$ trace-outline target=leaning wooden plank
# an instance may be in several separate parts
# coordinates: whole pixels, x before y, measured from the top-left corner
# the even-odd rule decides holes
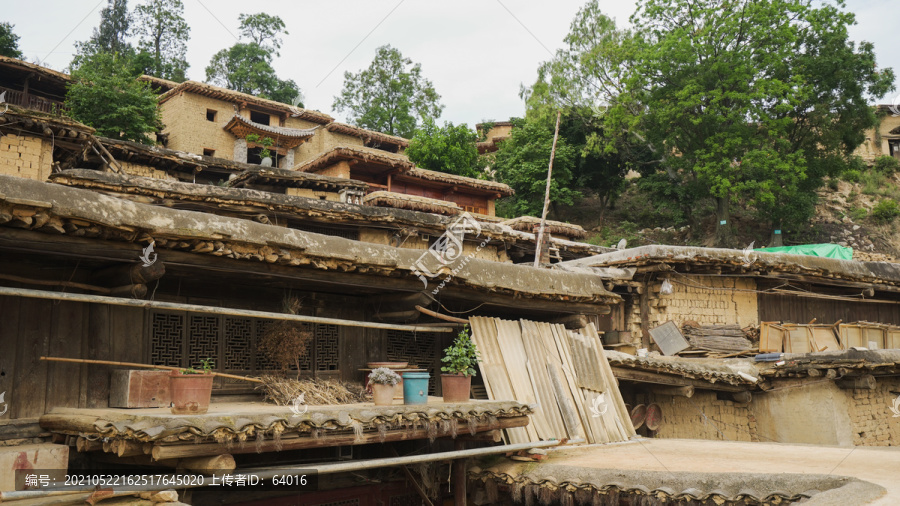
[[[497,333],[497,341],[502,351],[500,355],[506,366],[507,373],[515,395],[514,399],[520,402],[530,404],[537,404],[537,397],[531,387],[531,383],[526,369],[522,367],[527,358],[521,336],[521,329],[518,322],[496,319]],[[542,413],[538,411],[532,417],[532,423],[526,428],[533,441],[538,441],[545,435],[549,440],[551,431],[547,425],[546,420]]]
[[[607,442],[611,441],[605,421],[598,417],[593,415],[592,407],[597,394],[601,393],[583,387],[583,383],[579,381],[580,401],[584,404],[586,421],[591,427],[592,432],[597,442]],[[583,339],[580,335],[564,330],[573,361],[577,364],[576,374],[578,374],[586,368],[583,364],[585,357],[586,351],[583,344]]]
[[[587,439],[584,426],[578,413],[575,400],[569,386],[567,377],[563,369],[563,364],[556,342],[551,324],[543,322],[534,322],[536,329],[536,337],[543,351],[549,377],[553,385],[553,389],[569,439],[580,438]]]
[[[585,388],[586,398],[591,399],[591,416],[599,421],[603,427],[610,441],[621,441],[626,439],[620,430],[616,411],[611,408],[614,396],[619,394],[618,390],[602,377],[603,373],[598,354],[594,347],[601,346],[599,342],[595,344],[589,335],[585,335],[578,332],[570,331],[573,339],[577,341],[582,348],[582,354],[589,367],[591,372],[596,377],[591,381],[599,386],[599,390]]]
[[[582,333],[591,337],[594,342],[597,343],[596,349],[600,360],[600,364],[607,382],[610,386],[610,391],[613,395],[611,401],[617,413],[617,421],[620,425],[620,432],[627,438],[635,437],[636,433],[633,426],[630,421],[630,415],[627,410],[616,379],[600,344],[600,338],[593,324],[590,324],[582,330]]]
[[[497,338],[496,319],[479,317],[474,317],[469,319],[473,330],[472,338],[480,351],[481,357],[480,365],[490,398],[496,400],[511,400],[516,398],[506,370],[506,367]],[[531,441],[529,433],[524,427],[508,428],[505,431],[508,442],[514,444],[523,443]]]
[[[593,428],[590,423],[588,411],[584,404],[583,396],[574,376],[574,369],[571,363],[571,354],[568,345],[565,328],[561,326],[551,325],[550,329],[552,338],[556,344],[562,363],[562,369],[565,376],[570,396],[577,409],[585,434],[585,438],[588,443],[596,443],[598,440],[593,433]]]
[[[521,336],[527,359],[528,372],[532,382],[532,387],[539,401],[541,411],[551,432],[544,439],[561,439],[567,436],[565,427],[546,367],[547,359],[547,354],[542,346],[538,336],[539,329],[535,323],[527,320],[520,320]]]

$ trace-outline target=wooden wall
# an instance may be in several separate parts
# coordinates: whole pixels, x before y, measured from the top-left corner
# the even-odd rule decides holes
[[[143,309],[104,306],[92,304],[0,296],[0,370],[0,392],[4,392],[8,409],[0,419],[37,418],[52,406],[81,407],[106,407],[108,398],[108,368],[41,361],[40,356],[55,356],[133,361],[139,361],[143,353],[142,333],[144,313]]]

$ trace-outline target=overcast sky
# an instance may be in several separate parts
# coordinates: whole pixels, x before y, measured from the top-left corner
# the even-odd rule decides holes
[[[424,76],[432,81],[446,107],[441,119],[472,125],[483,120],[500,120],[523,115],[523,105],[518,96],[520,85],[532,84],[539,63],[548,59],[551,52],[561,47],[575,13],[584,2],[580,0],[456,0],[449,2],[418,0],[380,0],[274,1],[266,1],[267,13],[282,17],[289,32],[274,66],[280,77],[294,79],[305,94],[305,106],[345,119],[331,109],[334,97],[341,91],[344,71],[356,72],[370,64],[377,47],[389,43],[415,62],[421,63]],[[12,22],[20,39],[19,44],[29,62],[38,59],[51,68],[63,71],[73,56],[74,42],[88,39],[107,0],[37,0],[33,2],[5,2],[0,20]],[[191,37],[188,45],[189,79],[205,80],[205,68],[214,53],[236,42],[239,14],[259,12],[253,2],[230,0],[183,0]],[[847,9],[856,13],[858,24],[850,29],[852,39],[874,42],[879,66],[900,70],[900,51],[895,50],[897,29],[896,0],[847,0]],[[632,0],[600,0],[604,11],[625,25],[635,6]],[[891,102],[896,91],[878,102]],[[130,9],[139,1],[129,0]]]

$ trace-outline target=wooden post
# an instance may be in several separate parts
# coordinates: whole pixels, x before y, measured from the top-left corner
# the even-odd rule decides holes
[[[558,136],[561,115],[561,111],[558,111],[553,142],[551,152],[548,170],[544,205],[539,229],[535,244],[536,250],[535,254],[534,267],[539,267],[541,254],[541,246],[543,239],[546,217],[549,205],[553,163]]]
[[[466,488],[466,461],[463,457],[452,461],[453,477],[454,481],[453,485],[454,491],[454,506],[466,506],[467,502],[466,497],[467,493]],[[465,450],[465,442],[457,440],[455,443],[455,450],[460,451]]]
[[[842,389],[861,389],[874,390],[876,387],[876,380],[874,376],[870,374],[856,377],[849,377],[835,380],[835,384]]]

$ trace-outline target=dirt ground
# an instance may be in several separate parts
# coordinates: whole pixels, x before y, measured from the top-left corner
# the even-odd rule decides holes
[[[549,463],[590,468],[644,471],[719,473],[766,473],[770,474],[789,473],[830,475],[854,477],[884,487],[887,491],[887,495],[866,504],[884,506],[900,504],[900,448],[852,447],[854,448],[771,443],[668,439],[642,439],[638,442],[590,447],[555,452]]]

